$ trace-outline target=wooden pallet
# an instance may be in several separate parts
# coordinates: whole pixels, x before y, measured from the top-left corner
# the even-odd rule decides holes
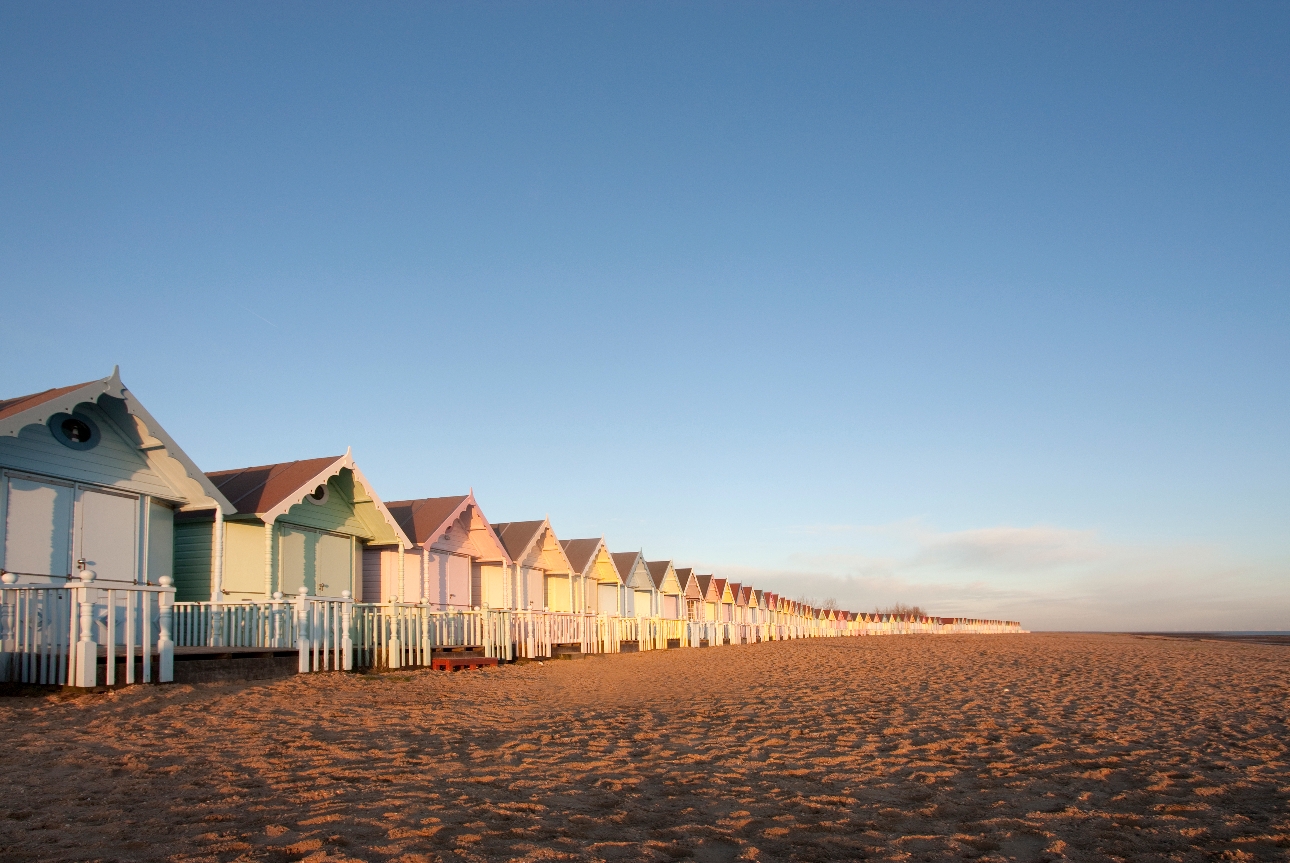
[[[494,667],[498,665],[498,659],[491,657],[458,657],[440,656],[432,659],[431,666],[433,670],[448,671],[455,671],[475,669],[486,667]]]

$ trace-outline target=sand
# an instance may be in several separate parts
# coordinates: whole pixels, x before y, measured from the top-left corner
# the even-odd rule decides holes
[[[1,698],[0,855],[4,860],[698,860],[1167,860],[1281,860],[1290,858],[1290,775],[1286,710],[1290,697],[1290,647],[1094,635],[916,636],[827,640],[633,654],[454,674],[418,671],[380,675],[313,675],[260,683],[128,688],[108,694]]]

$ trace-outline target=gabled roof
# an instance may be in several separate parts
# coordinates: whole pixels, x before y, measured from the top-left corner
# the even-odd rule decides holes
[[[603,544],[603,538],[590,538],[586,539],[562,540],[561,545],[575,573],[584,574],[597,555],[598,550]]]
[[[208,472],[207,476],[236,508],[236,515],[260,515],[274,509],[290,498],[293,503],[320,484],[310,482],[344,456],[318,458],[220,471]]]
[[[491,526],[501,541],[503,546],[514,562],[521,559],[541,534],[543,528],[547,526],[547,521],[545,519],[534,521],[502,523]]]
[[[84,383],[50,389],[37,393],[0,400],[0,420],[4,420],[66,395],[74,393],[82,389],[94,387],[104,381],[91,381]]]
[[[642,557],[641,552],[625,552],[623,553],[610,553],[610,556],[618,572],[621,581],[626,583],[631,576],[635,568],[637,560]]]
[[[218,508],[226,514],[233,514],[233,506],[124,385],[120,378],[119,367],[114,367],[112,374],[102,379],[0,400],[0,436],[17,437],[24,428],[33,424],[43,425],[55,414],[62,412],[70,413],[80,403],[92,403],[108,415],[126,438],[137,446],[142,458],[172,487],[183,502],[182,510]]]
[[[711,574],[696,574],[695,578],[705,602],[710,601],[709,597],[714,588],[713,582],[715,577]],[[719,593],[716,600],[720,601]]]
[[[315,489],[345,469],[349,470],[371,500],[378,514],[391,529],[396,541],[406,548],[411,548],[414,544],[375,492],[371,484],[354,463],[351,452],[347,450],[343,456],[326,457],[206,473],[209,479],[230,501],[238,515],[252,515],[269,524],[285,514]]]
[[[656,589],[661,590],[666,579],[669,568],[673,566],[671,561],[647,561],[646,565]],[[677,574],[677,579],[683,592],[684,584],[680,582],[679,574],[673,569],[674,574]]]
[[[718,602],[724,602],[726,588],[727,586],[727,579],[723,578],[713,577],[713,586],[718,598]]]
[[[415,544],[428,547],[435,543],[464,512],[472,507],[502,553],[505,564],[510,565],[513,561],[509,558],[509,554],[479,507],[472,493],[466,495],[387,502],[386,506],[404,531]]]
[[[743,594],[742,584],[740,583],[730,582],[729,586],[735,605],[745,605],[746,603]]]
[[[386,506],[410,538],[417,544],[424,544],[441,534],[443,530],[465,507],[471,500],[471,495],[404,500],[387,502]]]
[[[748,605],[755,604],[754,593],[752,586],[745,586],[742,588],[743,596],[743,604]]]

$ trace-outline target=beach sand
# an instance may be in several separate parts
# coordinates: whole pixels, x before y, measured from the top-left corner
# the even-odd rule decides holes
[[[819,640],[619,655],[452,674],[417,670],[379,675],[312,675],[267,682],[135,687],[104,694],[0,698],[0,859],[9,860],[745,860],[1290,860],[1290,767],[1286,713],[1290,698],[1290,647],[1106,635],[1037,634],[1012,636],[914,636]]]

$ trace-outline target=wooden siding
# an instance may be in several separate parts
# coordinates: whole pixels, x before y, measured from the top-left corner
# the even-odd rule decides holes
[[[315,504],[307,500],[295,504],[278,520],[293,525],[355,536],[365,540],[374,539],[373,531],[356,515],[353,497],[354,484],[352,472],[346,469],[328,481],[329,497],[325,504]]]
[[[81,403],[76,409],[92,419],[100,432],[100,442],[90,450],[74,450],[58,442],[45,424],[31,424],[23,428],[17,437],[0,437],[0,465],[16,469],[152,495],[179,502],[183,497],[163,477],[151,469],[136,445],[126,438],[104,412],[91,403]]]
[[[382,551],[378,549],[362,549],[362,566],[361,589],[358,597],[359,601],[369,603],[379,603],[384,601]]]
[[[213,527],[214,521],[181,521],[174,525],[174,573],[177,601],[211,601]]]

